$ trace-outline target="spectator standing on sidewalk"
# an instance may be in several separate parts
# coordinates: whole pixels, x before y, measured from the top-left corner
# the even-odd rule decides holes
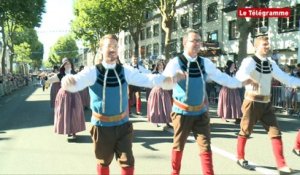
[[[62,88],[72,92],[75,92],[83,89],[89,86],[92,113],[91,122],[93,126],[90,131],[94,146],[94,150],[97,161],[97,173],[100,175],[109,175],[109,167],[115,155],[116,159],[121,167],[121,175],[130,175],[134,174],[134,158],[132,149],[133,131],[133,127],[129,119],[127,111],[128,107],[128,84],[139,86],[151,87],[157,85],[171,86],[178,80],[184,78],[184,74],[177,73],[173,78],[160,75],[148,74],[140,73],[132,67],[116,63],[118,56],[118,40],[116,36],[111,34],[101,37],[99,44],[99,53],[103,56],[103,61],[95,66],[86,68],[82,71],[75,75],[68,75],[62,79]]]
[[[178,71],[182,71],[187,74],[187,78],[176,83],[173,88],[173,102],[172,113],[171,115],[174,131],[172,154],[172,175],[177,175],[180,173],[181,165],[181,161],[185,144],[190,133],[192,131],[196,141],[200,149],[200,157],[202,165],[202,172],[206,175],[214,175],[212,159],[212,153],[210,143],[210,119],[208,115],[208,105],[205,101],[206,95],[206,79],[208,78],[220,84],[233,88],[242,87],[242,83],[236,79],[227,75],[227,74],[221,72],[209,59],[198,56],[201,45],[201,38],[198,31],[192,29],[186,32],[183,37],[184,52],[169,61],[163,73],[166,76],[174,76]]]
[[[240,123],[240,120],[242,116],[241,107],[241,99],[239,89],[231,89],[224,86],[220,90],[219,94],[218,103],[218,108],[217,112],[218,116],[222,118],[223,120],[227,122],[227,119],[235,119],[235,123],[238,124]],[[228,60],[226,64],[225,71],[225,73],[232,77],[235,75],[236,70],[236,66],[234,62],[230,60]]]
[[[300,86],[300,79],[290,76],[279,68],[274,60],[271,59],[268,55],[270,50],[269,39],[265,36],[258,36],[254,41],[255,54],[242,60],[241,66],[236,75],[239,80],[242,81],[250,78],[259,85],[246,85],[245,96],[242,106],[243,117],[240,124],[241,128],[237,140],[237,163],[243,168],[252,170],[254,168],[249,165],[247,160],[245,160],[245,146],[247,141],[253,130],[254,125],[259,121],[260,121],[267,132],[271,140],[273,151],[277,165],[277,168],[280,174],[287,174],[293,172],[287,165],[283,153],[283,145],[280,131],[276,117],[273,110],[272,104],[270,100],[271,85],[272,77],[287,85],[289,87]]]

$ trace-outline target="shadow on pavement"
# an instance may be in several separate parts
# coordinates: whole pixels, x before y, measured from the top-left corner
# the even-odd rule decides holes
[[[90,136],[88,135],[78,135],[77,134],[76,139],[72,140],[68,140],[68,142],[73,143],[92,143],[92,140]]]

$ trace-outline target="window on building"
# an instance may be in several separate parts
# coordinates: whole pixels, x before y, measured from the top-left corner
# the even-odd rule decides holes
[[[193,25],[198,25],[202,23],[202,15],[201,2],[199,3],[195,3],[193,6],[193,20],[192,18]]]
[[[174,16],[172,23],[172,31],[176,31],[178,27],[177,21],[177,17]]]
[[[152,11],[148,11],[146,12],[145,13],[145,19],[149,19],[153,17],[153,12]]]
[[[207,37],[207,42],[218,42],[218,31],[212,31],[214,32],[209,32],[207,33],[208,39]]]
[[[152,34],[151,27],[147,27],[146,30],[146,36],[147,38],[151,38],[152,36]]]
[[[213,21],[217,19],[218,19],[218,6],[217,2],[210,4],[207,9],[207,19],[208,23],[209,21]]]
[[[149,58],[151,56],[152,52],[152,45],[150,44],[146,46],[146,58]]]
[[[140,35],[140,40],[144,40],[145,38],[145,29],[142,29]]]
[[[278,18],[278,32],[280,33],[284,32],[297,31],[299,29],[300,13],[300,4],[299,4],[295,7],[291,7],[291,16],[288,18]]]
[[[228,3],[226,3],[225,7],[236,7],[237,5],[237,0],[232,0],[228,1]]]
[[[140,51],[141,58],[145,58],[145,46],[141,46]]]
[[[129,54],[129,50],[125,50],[125,51],[124,55],[126,60],[130,59]]]
[[[125,44],[130,44],[131,40],[131,36],[130,35],[126,35],[125,38]]]
[[[186,28],[189,27],[189,13],[187,13],[182,15],[181,14],[180,23],[182,28]]]
[[[178,40],[175,39],[171,40],[170,45],[170,53],[171,53],[175,52],[176,54],[177,50],[177,41]]]
[[[231,20],[233,21],[229,21],[229,40],[234,40],[238,38],[239,37],[239,33],[237,29],[237,21],[235,20]]]
[[[264,29],[268,27],[268,18],[258,18],[255,23],[255,27],[253,28],[252,35],[253,36],[263,35],[266,34],[267,31],[263,31],[267,29]]]
[[[153,46],[153,55],[154,55],[158,56],[159,54],[159,43],[154,43]]]
[[[129,44],[129,35],[126,35],[125,38],[125,44]]]
[[[155,24],[153,27],[153,35],[154,37],[159,36],[159,24]]]

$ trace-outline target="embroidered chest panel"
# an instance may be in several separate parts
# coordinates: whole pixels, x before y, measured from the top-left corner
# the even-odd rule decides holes
[[[204,67],[203,59],[200,57],[198,57],[196,62],[190,62],[190,65],[188,65],[189,63],[186,58],[182,55],[180,57],[179,55],[180,65],[180,66],[183,71],[188,73],[190,78],[191,77],[195,78],[197,77],[201,77],[201,76],[206,74]]]
[[[123,67],[120,65],[116,65],[116,68],[114,69],[110,69],[106,71],[106,70],[101,63],[95,67],[98,69],[99,73],[98,77],[96,82],[103,86],[105,81],[106,83],[106,87],[114,87],[119,86],[118,78],[118,76],[122,85],[125,83],[125,79]]]

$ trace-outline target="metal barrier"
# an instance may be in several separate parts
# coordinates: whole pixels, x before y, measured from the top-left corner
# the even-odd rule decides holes
[[[277,110],[281,110],[279,111],[284,112],[287,114],[297,116],[299,117],[300,115],[299,107],[300,97],[300,91],[296,88],[291,88],[283,86],[272,86],[271,90],[272,98],[272,104],[276,111]]]
[[[300,89],[294,88],[290,88],[283,86],[272,86],[271,89],[271,99],[272,105],[276,111],[282,112],[286,114],[295,116],[300,117]],[[208,83],[207,86],[207,96],[209,104],[214,105],[218,104],[218,99],[219,93],[221,86],[214,83]],[[243,99],[244,94],[241,91],[241,98]]]

